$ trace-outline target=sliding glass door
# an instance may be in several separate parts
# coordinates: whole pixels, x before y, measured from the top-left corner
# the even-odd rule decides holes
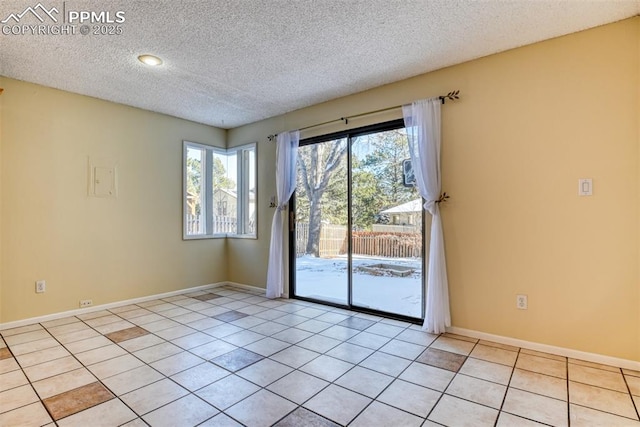
[[[297,189],[292,200],[295,215],[291,223],[292,294],[297,297],[413,318],[423,318],[423,246],[424,236],[422,201],[410,179],[409,155],[406,134],[400,121],[347,133],[331,136],[324,139],[303,141],[299,150],[299,163],[297,175]]]

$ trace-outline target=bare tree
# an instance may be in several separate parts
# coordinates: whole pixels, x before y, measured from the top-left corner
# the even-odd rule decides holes
[[[299,151],[299,165],[303,187],[309,202],[309,235],[305,252],[319,257],[319,243],[322,215],[322,197],[330,182],[331,177],[343,161],[347,147],[347,138],[335,141],[315,144],[305,147]]]

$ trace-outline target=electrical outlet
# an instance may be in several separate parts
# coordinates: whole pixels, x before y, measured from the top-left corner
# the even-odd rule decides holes
[[[528,299],[527,295],[517,295],[516,300],[517,298],[516,305],[517,309],[521,309],[524,310],[528,309]]]
[[[43,280],[38,280],[40,281],[36,281],[35,288],[35,292],[38,293],[44,293],[46,290],[46,282]]]
[[[80,300],[79,304],[80,308],[84,308],[87,307],[92,306],[92,300],[88,299],[90,300]]]

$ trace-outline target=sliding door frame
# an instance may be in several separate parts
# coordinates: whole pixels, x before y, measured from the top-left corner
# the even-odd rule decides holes
[[[425,234],[426,213],[423,209],[422,216],[422,267],[421,318],[414,317],[353,305],[352,296],[353,289],[352,268],[352,171],[352,151],[353,139],[361,136],[379,132],[389,131],[406,127],[403,118],[353,129],[328,134],[305,139],[300,141],[300,147],[346,138],[347,142],[347,253],[347,267],[348,275],[347,279],[348,293],[347,305],[305,297],[297,296],[295,291],[296,279],[296,234],[295,229],[296,191],[294,191],[289,201],[289,225],[288,229],[289,239],[289,294],[291,298],[345,309],[419,324],[423,322],[425,316],[426,278]]]

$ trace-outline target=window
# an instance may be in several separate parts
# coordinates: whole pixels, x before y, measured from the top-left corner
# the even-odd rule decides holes
[[[257,194],[256,185],[256,144],[250,144],[225,150],[220,148],[184,141],[183,157],[184,171],[184,190],[183,238],[188,239],[219,237],[256,237]]]

